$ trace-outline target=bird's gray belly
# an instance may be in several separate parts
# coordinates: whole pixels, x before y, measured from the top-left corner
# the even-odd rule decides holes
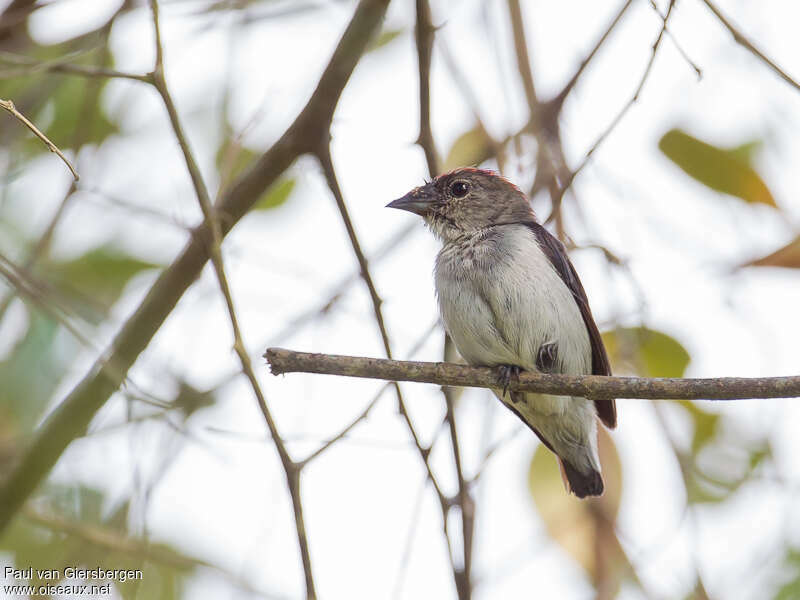
[[[446,328],[460,354],[470,365],[494,366],[504,364],[518,364],[518,358],[496,325],[494,312],[478,287],[471,281],[463,281],[451,284],[445,283],[437,288],[440,311]]]

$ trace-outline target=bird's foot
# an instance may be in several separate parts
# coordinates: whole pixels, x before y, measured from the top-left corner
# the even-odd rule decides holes
[[[502,386],[502,398],[506,395],[511,380],[518,381],[519,374],[522,370],[521,367],[514,365],[500,365],[498,368],[498,375],[497,380],[498,384]],[[514,393],[511,396],[512,401],[516,401]]]
[[[542,344],[538,352],[536,363],[538,369],[544,373],[549,373],[555,370],[556,363],[558,356],[558,347],[556,342],[551,342]]]

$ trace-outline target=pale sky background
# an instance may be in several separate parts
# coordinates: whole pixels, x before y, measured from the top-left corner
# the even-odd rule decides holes
[[[781,247],[796,235],[799,221],[800,95],[738,46],[699,0],[680,0],[669,27],[676,40],[704,73],[700,82],[670,40],[665,38],[643,95],[574,184],[581,212],[570,198],[565,205],[566,229],[577,243],[601,243],[626,260],[647,301],[643,312],[628,279],[590,249],[572,253],[599,324],[644,325],[674,335],[692,354],[687,376],[768,376],[800,373],[799,274],[775,269],[734,271],[732,267]],[[218,404],[191,417],[187,441],[160,424],[113,427],[125,420],[125,402],[116,396],[94,420],[90,435],[71,444],[51,478],[102,487],[117,501],[158,475],[165,460],[172,460],[148,503],[134,491],[133,529],[172,543],[243,578],[255,589],[287,598],[302,597],[302,574],[285,478],[248,385],[240,377],[221,391]],[[764,561],[785,539],[800,545],[798,503],[800,409],[795,401],[767,400],[712,405],[747,437],[770,434],[778,466],[722,504],[686,510],[680,473],[648,402],[621,399],[615,440],[623,463],[623,493],[618,535],[647,593],[625,587],[619,598],[681,598],[691,591],[698,570],[712,598],[767,598],[782,580],[777,565]],[[316,352],[384,356],[364,284],[355,282],[331,314],[279,340],[273,338],[292,317],[326,300],[338,282],[357,268],[344,228],[316,161],[305,157],[290,169],[299,182],[286,206],[244,219],[224,244],[226,264],[246,339],[269,403],[295,457],[303,456],[355,417],[383,384],[374,381],[299,375],[272,378],[260,357],[268,343]],[[366,421],[304,471],[303,499],[318,592],[322,598],[455,598],[437,504],[389,392]],[[228,18],[194,16],[205,3],[183,0],[162,6],[167,79],[210,187],[215,190],[213,160],[221,137],[217,115],[225,81],[234,85],[227,115],[236,130],[252,125],[244,140],[250,148],[265,150],[285,130],[309,95],[355,7],[355,2],[309,2],[315,9],[238,28]],[[333,124],[333,159],[354,224],[368,256],[415,217],[383,208],[427,176],[423,154],[415,144],[418,115],[413,1],[394,0],[383,27],[406,33],[363,58],[342,97]],[[475,560],[476,598],[591,598],[594,592],[581,568],[548,536],[527,489],[527,468],[538,440],[523,430],[497,453],[479,486]],[[188,225],[201,218],[182,159],[156,93],[137,82],[113,81],[103,96],[108,115],[123,115],[121,136],[77,156],[82,187],[156,209]],[[505,1],[432,1],[433,20],[480,100],[480,115],[496,138],[518,129],[528,116],[516,71]],[[199,388],[210,387],[237,370],[228,321],[213,274],[208,266],[130,373],[134,382],[157,394],[173,390],[169,372],[182,375]],[[567,102],[562,118],[568,164],[574,167],[635,91],[662,21],[645,0],[637,0]],[[560,88],[620,7],[621,1],[523,1],[537,90],[545,99]],[[372,267],[396,356],[403,359],[437,317],[431,272],[438,244],[420,222],[401,247]],[[691,180],[657,150],[658,138],[675,125],[720,146],[764,140],[757,164],[784,214],[718,194]],[[75,202],[57,236],[55,250],[76,254],[111,239],[145,259],[167,264],[184,245],[185,234],[173,225],[120,211],[87,190]],[[800,78],[800,3],[784,1],[717,0],[721,9],[788,73]],[[70,181],[56,157],[44,155],[10,185],[19,220],[35,230],[44,226]],[[484,448],[520,426],[486,391],[464,393],[458,421],[467,471],[473,472]],[[92,0],[60,0],[36,13],[30,32],[39,43],[55,43],[95,26],[119,4]],[[475,121],[435,49],[432,76],[433,130],[441,154]],[[150,13],[142,8],[119,19],[110,37],[116,69],[145,73],[154,62]],[[434,385],[402,384],[423,438],[431,440],[444,412],[440,392]],[[156,278],[153,271],[132,281],[98,347],[104,347]],[[193,580],[185,596],[193,598],[248,597],[231,593],[228,581],[208,571]],[[455,486],[446,435],[441,436],[433,457],[447,491]],[[96,355],[87,349],[59,390],[59,399],[82,377]],[[439,361],[442,335],[438,330],[413,358]],[[505,173],[520,185],[533,180],[527,165]],[[675,436],[688,443],[690,432],[674,410]],[[257,4],[254,14],[292,6],[291,1]]]

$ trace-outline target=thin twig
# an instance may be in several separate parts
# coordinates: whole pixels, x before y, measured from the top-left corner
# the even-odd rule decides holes
[[[371,411],[383,395],[393,384],[387,382],[376,394],[359,415],[338,433],[324,443],[307,457],[297,463],[301,469],[347,435],[350,431],[360,423],[365,420]],[[409,356],[415,355],[435,330],[439,328],[440,324],[438,319],[425,332],[409,351]]]
[[[442,390],[445,399],[446,415],[458,483],[458,489],[455,501],[460,508],[462,535],[462,563],[460,567],[456,566],[455,558],[451,556],[455,586],[460,600],[470,600],[472,588],[471,579],[472,548],[475,506],[464,477],[454,409],[455,401],[451,388],[444,386]],[[428,0],[416,0],[416,28],[415,35],[418,59],[420,122],[420,130],[417,142],[424,150],[430,177],[435,177],[440,171],[439,161],[432,132],[430,109],[430,74],[431,58],[435,28],[432,22],[430,6]],[[444,534],[449,540],[448,527],[448,516],[450,505],[442,504]],[[451,342],[445,332],[445,347]]]
[[[657,53],[665,34],[676,0],[671,0],[666,13],[662,18],[662,26],[651,50],[651,54],[645,69],[632,96],[619,112],[609,125],[600,135],[584,156],[581,162],[567,177],[563,183],[561,191],[562,196],[570,188],[576,177],[586,166],[595,152],[616,128],[632,107],[638,100],[653,67]]]
[[[280,458],[286,476],[294,511],[296,529],[305,577],[306,595],[309,600],[317,598],[316,594],[302,506],[300,487],[300,468],[291,458],[279,433],[253,369],[252,363],[246,349],[228,280],[225,271],[221,248],[223,235],[207,189],[180,122],[175,105],[169,93],[164,75],[163,60],[163,47],[160,34],[158,5],[157,0],[150,0],[155,33],[156,53],[156,63],[153,72],[153,83],[161,96],[169,115],[169,119],[185,160],[206,223],[211,235],[209,254],[227,309],[234,338],[234,349],[238,357],[243,371],[251,386]]]
[[[560,105],[569,94],[576,84],[585,70],[621,19],[624,14],[631,5],[634,0],[626,0],[626,1],[605,30],[595,45],[586,57],[581,63],[573,75],[561,90],[551,102],[556,102]]]
[[[378,294],[369,270],[368,264],[358,239],[337,180],[328,143],[323,143],[317,150],[316,154],[324,172],[329,187],[333,195],[349,237],[351,245],[361,270],[361,276],[367,287],[371,298],[374,316],[380,333],[387,358],[392,359],[391,347],[381,308],[382,301]],[[394,381],[394,387],[400,412],[406,423],[415,445],[423,461],[432,484],[442,505],[447,505],[446,498],[432,470],[429,460],[430,448],[424,447],[411,419],[398,384]]]
[[[791,86],[800,91],[800,84],[791,77],[772,60],[762,52],[724,16],[722,12],[709,0],[701,0],[714,14],[721,23],[731,34],[736,42],[741,45],[765,64]]]
[[[42,132],[28,119],[20,112],[16,108],[12,100],[6,100],[0,99],[0,107],[8,112],[32,131],[47,147],[50,151],[58,155],[60,159],[64,162],[71,172],[75,181],[78,181],[80,178],[77,172],[71,163],[59,148]]]
[[[800,397],[800,376],[751,378],[733,377],[685,379],[673,378],[611,377],[595,375],[563,375],[543,374],[526,371],[520,374],[519,379],[509,384],[510,390],[601,399],[615,398],[736,400],[747,399]],[[498,387],[497,370],[486,367],[472,367],[458,364],[405,361],[299,352],[278,348],[269,348],[265,354],[274,375],[301,372],[400,381],[406,381],[493,389]]]
[[[29,57],[8,52],[0,52],[0,62],[8,63],[22,67],[15,73],[3,72],[4,77],[12,76],[27,75],[38,72],[45,72],[69,74],[92,78],[109,78],[128,79],[146,83],[152,83],[152,74],[144,74],[129,73],[103,67],[88,65],[76,64],[62,60],[54,61],[40,61]]]

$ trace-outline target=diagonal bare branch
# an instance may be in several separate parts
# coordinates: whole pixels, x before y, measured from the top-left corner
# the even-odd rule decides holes
[[[701,0],[717,18],[720,22],[731,34],[736,42],[747,50],[766,65],[782,79],[797,90],[800,90],[800,84],[790,76],[770,58],[761,51],[743,34],[734,26],[711,0]]]
[[[80,177],[74,167],[59,148],[23,114],[17,110],[12,100],[6,100],[0,99],[0,108],[2,108],[23,124],[41,140],[51,152],[55,153],[65,164],[69,169],[72,174],[75,181],[78,181]]]

